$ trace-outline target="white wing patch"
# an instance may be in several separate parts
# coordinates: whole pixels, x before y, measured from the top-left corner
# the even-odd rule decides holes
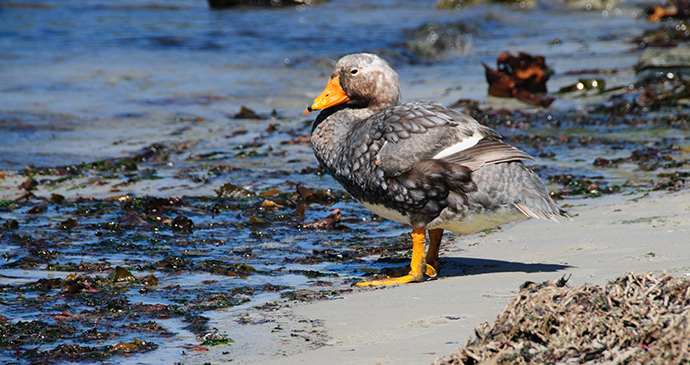
[[[443,150],[434,156],[433,159],[440,159],[449,156],[467,149],[477,144],[484,136],[479,133],[474,132],[476,133],[471,136],[463,140],[462,141]]]

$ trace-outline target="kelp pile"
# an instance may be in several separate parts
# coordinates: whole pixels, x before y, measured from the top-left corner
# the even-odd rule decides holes
[[[678,364],[690,362],[690,280],[663,275],[656,277],[649,273],[641,274],[630,273],[603,286],[587,285],[571,288],[566,286],[565,280],[537,284],[527,282],[492,326],[486,323],[475,329],[476,338],[471,340],[455,354],[448,359],[438,358],[434,365],[507,364],[587,364],[610,363],[633,364]]]

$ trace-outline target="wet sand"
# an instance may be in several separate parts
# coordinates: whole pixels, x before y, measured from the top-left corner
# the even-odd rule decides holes
[[[647,194],[620,195],[591,200],[577,200],[569,211],[575,216],[572,221],[556,224],[534,220],[515,223],[489,234],[476,234],[446,239],[443,244],[441,277],[426,282],[380,289],[355,290],[343,298],[308,304],[281,301],[279,309],[269,311],[252,309],[243,314],[263,323],[234,327],[237,332],[228,334],[236,341],[232,346],[214,346],[204,353],[187,352],[183,357],[184,364],[217,363],[231,360],[236,364],[311,364],[327,362],[333,364],[429,364],[439,357],[452,354],[473,335],[473,329],[483,322],[492,323],[525,281],[541,282],[571,276],[568,285],[575,286],[587,283],[602,285],[629,272],[665,273],[677,277],[690,274],[690,248],[687,244],[690,227],[690,192],[685,191],[677,193],[657,192]],[[222,320],[214,324],[218,329],[226,326]]]

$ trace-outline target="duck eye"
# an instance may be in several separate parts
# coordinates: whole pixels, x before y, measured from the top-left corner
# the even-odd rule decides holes
[[[356,75],[357,74],[359,70],[357,69],[352,69],[351,72],[352,75]]]

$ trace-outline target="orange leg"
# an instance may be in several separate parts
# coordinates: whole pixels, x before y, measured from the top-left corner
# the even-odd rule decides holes
[[[370,286],[387,285],[402,284],[423,281],[425,272],[427,269],[424,256],[425,252],[426,230],[424,227],[414,227],[412,234],[413,248],[409,274],[399,277],[361,282],[356,284],[358,286]]]
[[[429,233],[429,248],[427,252],[425,260],[427,265],[426,274],[431,277],[435,277],[440,271],[440,264],[438,260],[439,249],[443,234],[443,229],[433,229],[428,231]]]

